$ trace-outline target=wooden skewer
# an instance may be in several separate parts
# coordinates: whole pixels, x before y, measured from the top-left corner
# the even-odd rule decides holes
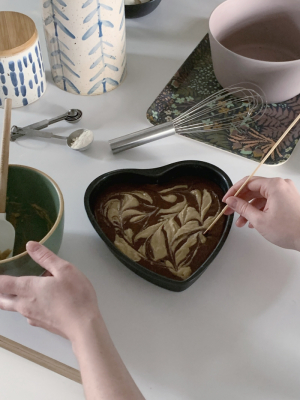
[[[10,133],[11,125],[11,116],[12,100],[8,98],[5,99],[4,114],[4,119],[3,132],[1,153],[0,162],[0,213],[5,213],[6,205],[7,187],[9,160]]]
[[[236,193],[235,192],[234,197],[238,196],[239,194],[258,170],[265,162],[268,158],[282,141],[290,131],[298,122],[300,119],[300,113],[296,118],[282,135],[279,139],[265,156],[259,164],[252,173],[246,180]],[[204,233],[204,235],[211,229],[229,207],[227,204],[220,213],[214,220]]]

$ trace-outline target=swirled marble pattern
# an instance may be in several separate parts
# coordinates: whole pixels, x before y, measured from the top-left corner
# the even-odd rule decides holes
[[[142,185],[119,185],[109,189],[99,197],[95,209],[95,215],[100,227],[117,248],[134,261],[160,274],[174,279],[185,280],[200,266],[211,253],[217,244],[224,227],[224,218],[218,222],[213,230],[205,237],[203,233],[217,215],[221,209],[222,190],[214,183],[200,178],[181,178],[180,180],[166,185],[148,184]]]

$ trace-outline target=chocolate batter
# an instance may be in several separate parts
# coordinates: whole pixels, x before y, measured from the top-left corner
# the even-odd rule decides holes
[[[220,187],[211,181],[197,177],[181,177],[166,184],[147,184],[141,185],[125,183],[111,186],[98,197],[94,211],[97,222],[108,238],[125,254],[130,258],[145,267],[161,275],[177,280],[185,280],[202,265],[217,245],[224,230],[226,218],[223,216],[209,232],[205,237],[203,233],[222,209],[221,200],[224,194]]]

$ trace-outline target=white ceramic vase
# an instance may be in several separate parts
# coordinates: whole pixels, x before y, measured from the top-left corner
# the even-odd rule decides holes
[[[126,74],[126,48],[125,25],[125,13],[124,0],[42,0],[44,27],[52,75],[55,83],[59,88],[75,94],[86,95],[98,95],[114,89],[122,82]]]

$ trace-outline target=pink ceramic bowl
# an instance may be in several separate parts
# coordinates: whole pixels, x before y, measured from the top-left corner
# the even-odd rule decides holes
[[[253,83],[262,89],[268,103],[275,103],[287,100],[300,93],[300,0],[227,0],[216,8],[211,15],[209,23],[209,31],[214,71],[218,80],[223,87],[239,84],[243,82]]]

